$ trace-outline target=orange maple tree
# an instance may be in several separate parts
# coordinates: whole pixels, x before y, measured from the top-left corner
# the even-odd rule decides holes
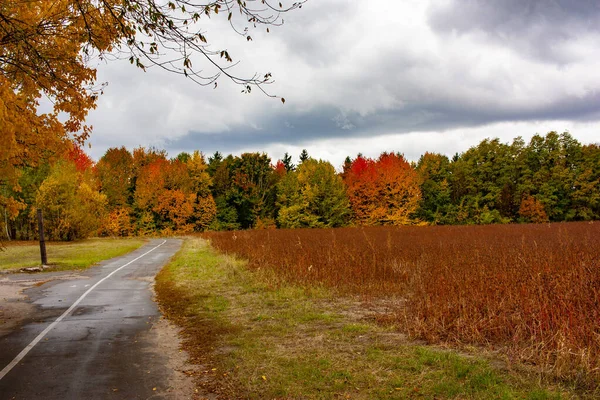
[[[357,223],[364,225],[409,225],[418,222],[412,217],[418,206],[421,195],[418,175],[412,166],[400,155],[393,153],[382,153],[376,161],[359,155],[351,164],[344,175],[349,200]]]
[[[194,205],[196,201],[196,195],[192,193],[188,194],[181,190],[171,190],[167,189],[160,192],[157,198],[157,203],[153,210],[165,219],[164,227],[174,232],[188,233],[194,230],[194,226],[190,221],[194,212]]]
[[[524,195],[519,208],[519,214],[522,219],[526,222],[539,223],[549,222],[549,220],[543,204],[533,196],[528,194]]]
[[[140,209],[151,209],[157,206],[160,192],[165,189],[165,186],[167,178],[167,170],[169,162],[166,158],[158,158],[143,166],[138,170],[134,198],[135,205]]]

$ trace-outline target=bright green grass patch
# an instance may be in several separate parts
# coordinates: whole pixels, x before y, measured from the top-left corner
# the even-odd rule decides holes
[[[544,387],[537,379],[498,369],[481,357],[460,355],[454,352],[412,344],[393,329],[377,325],[360,313],[360,302],[354,299],[338,297],[322,288],[306,289],[288,285],[266,271],[247,271],[243,262],[218,254],[200,239],[188,239],[172,263],[163,269],[157,278],[158,298],[167,316],[184,327],[185,345],[193,360],[202,364],[210,379],[212,389],[227,398],[272,399],[276,398],[295,399],[403,399],[407,398],[444,399],[555,399],[572,397],[573,393],[563,389]]]
[[[100,261],[125,254],[138,248],[145,243],[144,239],[132,238],[95,238],[72,242],[47,242],[47,258],[50,265],[55,266],[55,270],[84,269]],[[34,267],[41,265],[39,243],[35,242],[25,243],[21,242],[17,245],[5,242],[5,248],[0,251],[0,270],[16,270],[26,267]]]

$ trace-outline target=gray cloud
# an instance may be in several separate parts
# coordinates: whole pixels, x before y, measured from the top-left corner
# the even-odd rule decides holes
[[[558,120],[597,124],[600,119],[600,58],[595,51],[600,48],[599,7],[596,1],[575,1],[459,0],[442,3],[436,0],[386,1],[363,3],[347,0],[311,0],[301,10],[286,17],[286,24],[270,33],[256,32],[252,43],[232,37],[227,26],[211,25],[210,35],[223,40],[232,54],[243,61],[236,70],[239,74],[272,71],[277,81],[269,90],[287,98],[286,104],[254,93],[248,96],[240,94],[240,89],[222,80],[216,90],[199,87],[155,69],[145,74],[124,63],[115,63],[99,68],[100,79],[111,83],[89,121],[95,126],[93,155],[98,159],[107,147],[125,145],[129,147],[154,145],[165,147],[171,152],[199,150],[209,153],[218,150],[224,153],[250,149],[261,151],[268,148],[309,147],[330,139],[342,147],[345,140],[367,148],[376,137],[422,132],[449,132],[480,127],[482,136],[490,124],[527,122],[534,134],[538,122]],[[413,146],[428,150],[427,139]]]
[[[443,6],[431,6],[429,21],[433,28],[445,34],[453,32],[462,33],[481,32],[487,34],[494,40],[510,45],[526,56],[537,57],[548,61],[567,63],[573,61],[570,54],[564,52],[564,45],[577,40],[583,35],[600,33],[600,26],[598,22],[600,15],[600,3],[594,0],[455,0]]]
[[[282,116],[277,116],[267,121],[258,129],[249,129],[243,126],[234,127],[227,132],[211,133],[191,132],[174,140],[164,141],[165,148],[171,152],[188,151],[198,149],[208,154],[215,151],[232,152],[254,147],[259,152],[267,146],[276,143],[302,147],[322,138],[336,139],[365,138],[392,133],[401,134],[412,132],[443,131],[464,127],[473,127],[508,121],[570,120],[587,121],[596,121],[600,116],[600,93],[595,93],[583,98],[566,99],[552,108],[541,107],[533,110],[509,109],[500,111],[484,110],[474,113],[472,109],[459,104],[441,102],[424,105],[409,106],[402,109],[383,111],[362,117],[358,112],[344,113],[332,107],[313,110],[304,114],[293,113]]]

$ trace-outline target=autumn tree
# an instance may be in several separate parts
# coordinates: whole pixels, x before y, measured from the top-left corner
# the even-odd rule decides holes
[[[134,149],[134,168],[135,180],[133,204],[139,229],[145,234],[154,233],[166,229],[170,231],[184,230],[189,231],[186,221],[191,215],[192,211],[191,200],[185,194],[178,184],[186,179],[182,175],[182,168],[186,168],[181,162],[176,161],[177,165],[172,166],[170,161],[166,158],[166,153],[152,149]],[[175,215],[182,212],[186,215]]]
[[[88,180],[77,169],[75,163],[69,160],[64,160],[56,163],[51,169],[50,175],[44,180],[39,189],[35,202],[36,208],[43,209],[46,232],[50,240],[73,240],[87,237],[94,234],[98,231],[106,210],[106,197],[94,189],[95,183]]]
[[[285,164],[282,160],[278,160],[275,166],[274,167],[274,173],[280,178],[281,178],[291,171],[290,169],[289,171]]]
[[[0,186],[9,186],[19,190],[18,179],[21,167],[36,167],[38,160],[47,158],[46,153],[51,152],[60,155],[68,148],[71,138],[82,142],[90,132],[84,124],[88,111],[95,106],[97,91],[93,90],[96,77],[95,70],[86,65],[89,43],[99,52],[110,51],[123,36],[115,25],[106,22],[106,11],[90,2],[63,1],[59,2],[17,0],[0,2]],[[39,110],[39,100],[44,95],[52,101],[52,110],[44,113]],[[17,211],[13,205],[10,210],[14,217]]]
[[[544,207],[537,199],[533,197],[528,194],[525,194],[521,202],[519,209],[519,213],[522,222],[541,223],[548,222],[548,217],[545,211]]]
[[[46,181],[57,162],[67,163],[75,168],[78,183],[84,182],[95,193],[98,189],[98,183],[93,173],[94,163],[81,147],[73,143],[66,142],[64,150],[60,153],[50,152],[44,152],[41,157],[34,165],[24,166],[18,169],[19,176],[16,187],[4,186],[0,185],[0,192],[5,200],[11,201],[20,212],[16,215],[10,216],[7,209],[0,207],[0,211],[4,211],[2,229],[8,238],[32,239],[37,237],[37,223],[30,217],[35,213],[36,201],[42,183]]]
[[[360,224],[367,224],[370,218],[371,211],[374,206],[374,199],[377,190],[375,168],[373,167],[374,161],[359,155],[346,166],[345,170],[342,174],[353,214],[354,220]]]
[[[165,187],[167,182],[167,167],[169,162],[166,158],[162,157],[151,160],[146,164],[142,165],[137,169],[136,174],[134,198],[134,206],[141,211],[147,211],[153,209],[158,203],[158,196]]]
[[[103,236],[110,236],[114,237],[119,236],[124,237],[132,235],[135,229],[134,222],[131,217],[131,209],[128,207],[118,207],[108,211],[102,222],[98,233]]]
[[[165,233],[177,232],[182,233],[188,233],[193,231],[194,227],[191,221],[194,211],[194,206],[196,199],[195,194],[187,193],[180,189],[165,189],[159,191],[156,199],[156,203],[152,209],[159,216],[158,227]]]
[[[348,172],[344,175],[349,200],[357,223],[367,225],[408,225],[417,222],[414,217],[421,197],[418,174],[402,156],[394,153],[382,153],[376,161],[359,155],[353,162]]]
[[[213,84],[222,75],[243,86],[245,91],[250,91],[252,86],[260,86],[271,81],[271,73],[259,74],[245,78],[236,76],[230,68],[234,57],[225,49],[210,47],[211,36],[206,30],[207,20],[222,17],[246,41],[252,40],[251,32],[252,28],[282,25],[281,14],[302,6],[303,0],[285,6],[281,2],[272,4],[267,0],[221,0],[202,2],[191,2],[184,0],[161,2],[153,0],[66,0],[58,2],[49,2],[41,0],[14,0],[2,2],[0,6],[0,73],[12,86],[13,91],[22,84],[32,91],[23,91],[30,101],[36,99],[41,91],[56,100],[55,108],[70,114],[71,118],[65,126],[69,132],[76,132],[86,112],[95,105],[97,90],[89,91],[96,79],[96,70],[88,65],[92,58],[106,59],[106,55],[127,57],[131,63],[144,70],[147,66],[158,66],[171,72],[185,76],[200,84]]]
[[[151,201],[147,205],[155,214],[158,227],[163,230],[185,233],[193,231],[194,227],[192,220],[194,212],[194,205],[196,201],[196,195],[193,191],[193,186],[194,182],[190,178],[187,164],[177,159],[169,160],[165,159],[158,159],[149,165],[149,176],[143,178],[151,178],[142,181],[147,184],[153,182],[156,186],[154,187],[155,197],[151,197]],[[162,185],[156,185],[160,181]]]
[[[186,163],[189,178],[191,181],[191,190],[195,197],[193,204],[193,214],[192,221],[195,230],[203,230],[207,229],[216,217],[216,204],[210,190],[212,184],[212,180],[208,172],[208,166],[205,161],[203,154],[195,150]]]
[[[32,211],[35,207],[35,199],[40,186],[50,173],[51,166],[49,160],[38,160],[38,165],[25,167],[19,170],[18,187],[18,191],[6,186],[0,188],[4,192],[3,195],[4,200],[9,202],[9,207],[0,207],[2,214],[1,222],[2,228],[2,235],[9,239],[31,240],[37,237],[37,224],[30,217]],[[11,215],[9,211],[11,209],[10,202],[18,212],[16,215]]]

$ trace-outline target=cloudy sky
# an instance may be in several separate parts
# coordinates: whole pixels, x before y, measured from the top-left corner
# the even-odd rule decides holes
[[[285,104],[256,92],[241,95],[240,88],[222,79],[217,89],[200,87],[183,78],[154,68],[144,73],[123,61],[98,65],[98,80],[110,82],[89,120],[94,127],[90,152],[96,160],[110,147],[154,146],[167,149],[171,156],[196,149],[208,155],[219,149],[222,153],[267,152],[275,161],[288,151],[295,159],[304,147],[312,157],[330,160],[338,168],[347,155],[354,156],[359,152],[374,158],[383,151],[399,151],[414,161],[427,150],[453,155],[491,136],[507,142],[520,135],[527,141],[533,134],[567,130],[582,143],[600,143],[600,3],[595,0],[383,0],[366,2],[355,0],[309,0],[302,8],[284,16],[286,24],[267,33],[262,29],[252,32],[253,42],[234,35],[224,19],[206,25],[206,36],[215,43],[215,48],[227,48],[235,60],[241,60],[235,71],[238,75],[271,72],[276,82],[267,90],[286,99]]]

